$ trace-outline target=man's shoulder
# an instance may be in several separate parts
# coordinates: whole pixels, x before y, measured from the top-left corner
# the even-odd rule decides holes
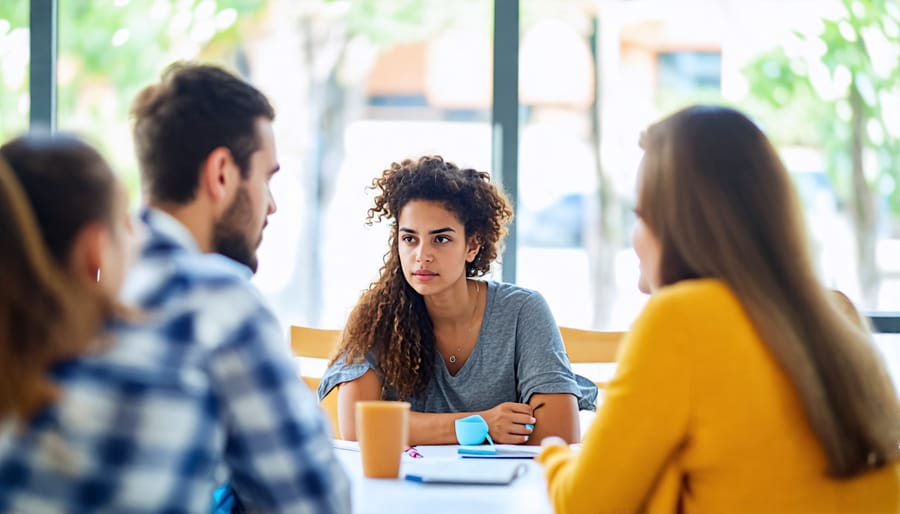
[[[183,295],[199,290],[214,290],[226,288],[249,289],[248,282],[251,276],[249,268],[223,256],[213,253],[203,253],[186,227],[173,217],[158,209],[148,208],[141,212],[143,238],[138,259],[129,271],[122,292],[122,301],[145,308],[155,305],[174,295]]]
[[[146,308],[157,306],[171,298],[206,293],[219,294],[227,290],[232,290],[255,296],[255,291],[249,283],[244,270],[241,266],[226,258],[215,254],[194,254],[183,252],[174,252],[164,255],[157,254],[143,257],[136,262],[129,273],[122,291],[122,299],[127,303]]]
[[[193,278],[198,284],[221,285],[238,285],[246,287],[251,276],[248,268],[224,256],[213,253],[206,254],[184,254],[172,257],[175,272]]]
[[[129,288],[123,294],[124,303],[137,306],[140,312],[134,323],[126,323],[119,327],[122,337],[133,331],[141,342],[149,332],[179,347],[189,343],[195,348],[215,349],[229,344],[271,339],[280,343],[282,339],[281,328],[274,314],[258,290],[245,279],[226,258],[213,255],[199,255],[187,257],[173,257],[164,264],[145,262],[138,263],[129,279]]]

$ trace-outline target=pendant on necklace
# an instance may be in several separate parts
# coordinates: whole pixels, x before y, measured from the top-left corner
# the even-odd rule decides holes
[[[451,355],[449,358],[449,362],[451,363],[455,363],[456,362],[456,358],[455,355]]]

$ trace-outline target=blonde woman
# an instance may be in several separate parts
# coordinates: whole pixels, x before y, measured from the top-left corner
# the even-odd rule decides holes
[[[620,363],[601,410],[587,434],[579,455],[549,439],[539,459],[546,469],[550,496],[558,513],[645,512],[859,513],[900,511],[900,448],[900,405],[885,368],[864,329],[816,279],[808,252],[798,201],[788,175],[767,138],[752,121],[732,109],[702,106],[685,109],[649,128],[643,141],[645,152],[639,175],[637,213],[633,242],[640,261],[641,289],[653,295],[626,338]]]

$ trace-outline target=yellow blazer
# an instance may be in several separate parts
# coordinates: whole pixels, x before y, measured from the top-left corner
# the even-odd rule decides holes
[[[826,457],[803,412],[800,400],[788,379],[766,349],[737,299],[722,281],[707,279],[684,281],[659,291],[652,297],[626,337],[616,375],[609,384],[601,410],[586,434],[581,454],[559,446],[545,449],[537,459],[545,466],[551,500],[558,514],[647,512],[654,513],[900,513],[900,465],[890,466],[850,480],[838,481],[826,477]]]

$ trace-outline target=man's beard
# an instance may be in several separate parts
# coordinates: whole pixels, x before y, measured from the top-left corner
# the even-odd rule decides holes
[[[258,241],[250,242],[247,233],[248,223],[252,218],[252,205],[246,188],[242,186],[238,190],[232,203],[225,212],[222,217],[215,225],[213,229],[213,251],[249,267],[254,274],[257,270],[258,262],[256,251]]]

